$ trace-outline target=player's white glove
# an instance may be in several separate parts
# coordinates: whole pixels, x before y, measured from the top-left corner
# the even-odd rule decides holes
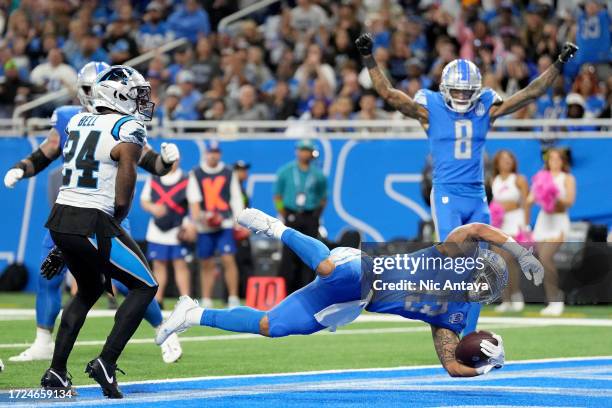
[[[161,149],[160,153],[163,162],[167,164],[171,164],[177,161],[180,157],[180,153],[178,148],[176,144],[172,143],[167,143],[165,142],[161,144]]]
[[[486,364],[483,365],[476,368],[478,374],[485,374],[489,372],[494,368],[498,369],[503,367],[505,360],[505,353],[501,336],[493,333],[493,338],[497,340],[498,344],[496,346],[491,342],[487,340],[482,340],[480,345],[481,347],[481,352],[488,357]]]
[[[6,172],[4,179],[4,183],[7,188],[12,188],[16,185],[18,181],[22,179],[24,175],[24,170],[19,168],[12,168]]]
[[[532,280],[532,277],[535,285],[538,286],[543,282],[544,274],[544,269],[542,265],[536,257],[532,253],[532,247],[524,254],[518,260],[520,267],[525,276],[528,280]]]

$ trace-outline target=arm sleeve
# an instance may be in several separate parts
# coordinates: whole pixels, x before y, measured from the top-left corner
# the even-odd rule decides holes
[[[147,178],[140,196],[140,200],[143,201],[151,201],[151,176],[147,177]]]
[[[230,184],[230,206],[232,210],[233,215],[237,216],[241,213],[244,208],[244,204],[242,196],[242,193],[238,179],[238,178],[235,172],[233,172]]]
[[[189,179],[186,191],[187,199],[189,203],[198,203],[203,201],[203,198],[199,189],[197,180],[193,172],[190,172]]]

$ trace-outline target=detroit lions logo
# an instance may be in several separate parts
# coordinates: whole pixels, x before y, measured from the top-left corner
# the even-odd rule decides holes
[[[485,108],[483,103],[481,102],[479,102],[476,107],[476,109],[475,111],[477,116],[481,117],[482,116],[485,114]]]
[[[448,321],[451,324],[456,324],[461,323],[464,319],[464,314],[460,312],[458,313],[454,313],[449,316]]]

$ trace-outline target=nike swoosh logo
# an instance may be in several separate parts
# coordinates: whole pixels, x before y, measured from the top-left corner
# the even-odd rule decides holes
[[[68,381],[61,378],[61,376],[60,376],[52,370],[50,370],[51,373],[58,378],[60,382],[65,388],[69,387]]]
[[[112,384],[114,379],[113,379],[112,375],[111,377],[109,377],[104,365],[100,359],[98,359],[98,363],[99,362],[101,366],[105,377],[109,384]]]

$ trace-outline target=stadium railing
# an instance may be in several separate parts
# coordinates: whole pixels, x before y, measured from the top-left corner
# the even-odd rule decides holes
[[[161,123],[155,119],[147,123],[149,137],[158,137],[184,139],[200,139],[215,138],[227,140],[252,139],[280,140],[285,139],[317,138],[334,139],[425,139],[425,133],[416,120],[405,119],[385,120],[299,120],[273,121],[168,121]],[[501,119],[496,122],[487,137],[494,139],[544,139],[569,138],[612,138],[612,119]],[[48,118],[30,118],[26,120],[18,119],[0,119],[0,136],[45,136],[50,126]]]
[[[247,16],[272,4],[281,1],[279,0],[261,0],[246,7],[240,10],[221,19],[218,25],[218,31],[223,33],[229,30],[230,25]]]

